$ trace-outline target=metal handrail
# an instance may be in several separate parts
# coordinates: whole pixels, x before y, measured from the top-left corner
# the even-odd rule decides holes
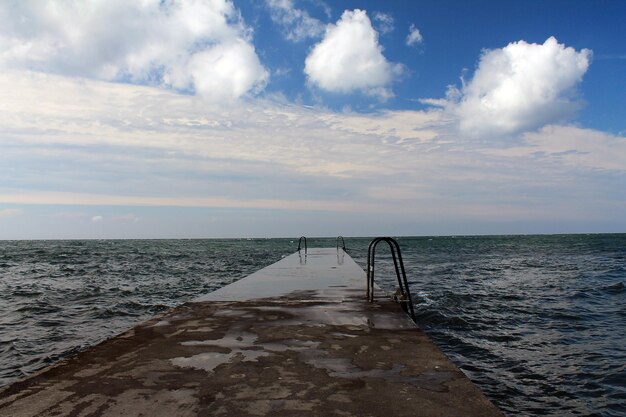
[[[342,236],[338,236],[336,242],[337,251],[339,251],[339,239],[341,239],[342,244],[342,248],[345,253],[346,249],[344,238]]]
[[[301,236],[299,240],[298,247],[298,252],[300,252],[301,248],[301,244],[303,238],[304,240],[304,244],[305,254],[307,254],[307,241],[305,236]]]
[[[388,237],[378,237],[371,241],[368,248],[367,273],[367,297],[370,303],[374,301],[374,283],[375,261],[375,254],[377,245],[381,242],[385,242],[389,245],[399,286],[394,298],[401,303],[402,307],[411,317],[414,323],[416,319],[411,295],[406,276],[399,245],[395,239]],[[409,311],[407,311],[407,302]]]

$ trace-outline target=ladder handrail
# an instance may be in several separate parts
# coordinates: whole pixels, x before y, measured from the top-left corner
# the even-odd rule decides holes
[[[368,247],[367,272],[367,297],[370,303],[374,301],[374,283],[375,261],[375,254],[377,245],[381,242],[386,242],[389,246],[391,253],[398,282],[400,294],[400,302],[408,303],[408,307],[409,311],[406,310],[406,306],[403,305],[403,309],[409,314],[415,323],[415,316],[413,304],[399,245],[395,239],[388,237],[379,237],[372,240]]]
[[[307,241],[305,236],[301,236],[299,240],[298,247],[298,252],[300,252],[301,248],[301,244],[303,238],[304,240],[305,255],[306,253],[307,255]]]
[[[346,249],[345,242],[343,236],[338,236],[336,240],[336,247],[338,252],[339,250],[339,239],[341,239],[342,243],[342,248],[345,253]]]

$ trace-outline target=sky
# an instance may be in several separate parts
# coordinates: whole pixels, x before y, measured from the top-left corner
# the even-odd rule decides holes
[[[402,1],[246,0],[124,0],[46,1],[0,1],[0,239],[182,238],[575,233],[626,233],[626,2],[621,0],[469,1],[454,0]]]

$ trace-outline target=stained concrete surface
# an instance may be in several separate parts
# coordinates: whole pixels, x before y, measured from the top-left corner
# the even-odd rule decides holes
[[[366,302],[364,272],[348,257],[334,261],[335,254],[321,251],[317,259],[303,264],[290,259],[249,280],[251,287],[239,283],[239,288],[213,297],[227,300],[194,301],[181,306],[0,391],[0,416],[265,416],[502,416],[484,396],[407,317],[396,304],[380,296],[375,304]],[[278,274],[306,282],[295,290],[292,285],[261,291],[262,297],[242,297],[253,287],[262,288],[266,272],[276,282]],[[332,280],[338,269],[342,278]]]

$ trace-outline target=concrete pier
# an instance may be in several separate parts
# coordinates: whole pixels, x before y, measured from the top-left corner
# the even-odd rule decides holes
[[[374,304],[365,300],[365,272],[342,250],[321,248],[294,254],[235,283],[185,304],[10,386],[0,391],[0,416],[304,416],[502,416],[500,412],[393,302],[379,296]]]

